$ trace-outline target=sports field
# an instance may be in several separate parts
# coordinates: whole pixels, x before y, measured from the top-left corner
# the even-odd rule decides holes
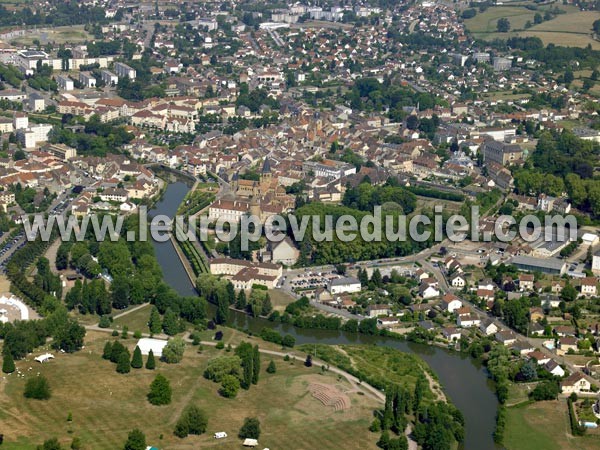
[[[49,42],[58,44],[71,43],[79,43],[87,40],[91,37],[84,29],[82,25],[76,25],[74,26],[59,27],[48,29],[30,30],[25,36],[21,36],[14,39],[11,42],[18,45],[32,45],[34,40],[38,40],[43,45]]]

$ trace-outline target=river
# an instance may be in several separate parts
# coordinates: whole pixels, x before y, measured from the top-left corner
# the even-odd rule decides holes
[[[256,334],[264,327],[271,327],[283,333],[293,335],[297,344],[315,343],[332,344],[353,344],[382,345],[395,348],[401,351],[414,354],[426,361],[435,373],[449,398],[463,414],[465,421],[465,435],[464,450],[489,450],[501,448],[493,443],[493,434],[498,403],[485,369],[468,357],[436,347],[387,338],[346,333],[340,331],[299,329],[287,324],[274,323],[266,320],[253,318],[241,313],[232,311],[230,315],[232,325],[247,329]],[[165,281],[182,295],[195,295],[195,289],[186,274],[171,241],[161,243],[153,242],[159,263],[162,268]],[[162,198],[149,213],[151,217],[157,214],[165,214],[172,218],[190,186],[183,182],[171,180]]]

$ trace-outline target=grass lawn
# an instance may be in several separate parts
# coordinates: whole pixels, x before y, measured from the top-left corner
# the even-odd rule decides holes
[[[529,392],[534,389],[534,384],[527,384],[511,383],[509,387],[509,399],[507,402],[508,405],[515,405],[519,403],[527,401]]]
[[[573,437],[570,433],[570,428],[566,400],[551,401],[537,402],[523,407],[507,408],[505,437],[504,438],[504,446],[509,450],[587,450],[598,449],[598,436]]]
[[[148,444],[164,449],[191,449],[203,448],[240,449],[237,433],[245,417],[259,417],[261,424],[260,447],[305,449],[374,448],[378,435],[367,432],[374,409],[380,406],[378,402],[353,390],[351,385],[330,373],[322,375],[317,368],[306,369],[299,360],[293,365],[276,357],[277,373],[270,375],[264,371],[270,358],[262,354],[262,369],[260,382],[248,391],[240,391],[236,399],[224,399],[218,395],[218,385],[203,378],[202,374],[209,359],[223,352],[210,348],[198,354],[195,347],[188,346],[183,362],[174,366],[158,362],[157,370],[133,369],[129,375],[116,374],[114,365],[101,359],[102,348],[109,337],[106,333],[88,332],[85,349],[75,354],[57,354],[56,359],[42,366],[29,360],[16,363],[27,379],[39,372],[48,378],[52,389],[52,398],[47,401],[25,400],[22,394],[25,381],[13,374],[0,381],[0,419],[4,436],[3,450],[30,450],[50,437],[57,437],[66,448],[74,435],[80,437],[85,449],[112,450],[121,448],[129,431],[137,426],[146,434]],[[192,402],[207,412],[210,419],[206,435],[178,439],[171,432],[182,410]],[[353,405],[350,409],[338,412],[324,406],[307,392],[307,386],[314,382],[334,385],[348,395]],[[157,373],[165,375],[171,382],[173,400],[169,406],[151,406],[146,399],[149,385]],[[216,443],[212,436],[216,431],[226,431],[229,437]],[[120,340],[132,350],[135,340]],[[73,417],[72,424],[66,421],[69,411]]]
[[[394,349],[386,347],[359,346],[347,345],[335,346],[306,344],[298,347],[299,350],[309,353],[319,359],[344,369],[350,367],[358,371],[365,376],[368,381],[383,385],[391,382],[406,386],[412,390],[416,384],[418,376],[425,371],[431,373],[429,367],[422,361],[413,355],[400,352]],[[433,379],[431,386],[436,392],[441,392],[441,386]],[[430,390],[425,398],[432,400],[435,398]]]
[[[149,333],[148,324],[152,307],[153,305],[147,304],[121,317],[117,318],[113,321],[113,328],[121,330],[124,325],[128,327],[129,332],[139,331],[143,333]],[[114,314],[120,314],[124,312],[119,310],[118,312],[114,312]],[[136,305],[131,308],[134,308],[140,305]]]
[[[295,301],[295,300],[291,295],[284,291],[280,289],[270,289],[269,292],[270,299],[274,310],[282,312],[284,311],[287,305]]]

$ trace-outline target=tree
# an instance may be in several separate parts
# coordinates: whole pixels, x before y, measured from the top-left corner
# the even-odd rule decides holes
[[[40,400],[48,400],[51,396],[51,391],[50,386],[47,379],[43,375],[39,375],[41,376],[33,377],[28,379],[25,385],[24,396],[28,398]]]
[[[151,334],[156,335],[154,334],[159,334],[162,330],[162,324],[160,315],[158,309],[154,305],[151,310],[150,317],[148,323],[148,327]]]
[[[145,368],[149,370],[154,370],[156,366],[156,364],[154,356],[152,349],[150,349],[148,355],[146,364]]]
[[[246,295],[244,290],[243,289],[238,292],[237,299],[236,298],[235,308],[239,310],[245,310],[247,306],[247,300]]]
[[[215,318],[215,322],[218,324],[224,324],[228,322],[229,316],[229,303],[227,299],[224,295],[220,295],[217,300],[217,308]]]
[[[309,353],[309,355],[307,355],[304,365],[307,367],[312,367],[312,357]]]
[[[252,384],[257,384],[259,378],[260,370],[260,354],[258,345],[255,345],[253,351],[253,366]]]
[[[147,396],[149,402],[154,405],[165,405],[170,404],[171,400],[172,392],[169,381],[167,378],[160,374],[159,373],[153,381],[150,386],[150,390]]]
[[[577,297],[577,290],[570,283],[566,283],[564,287],[561,292],[560,297],[565,301],[571,302],[575,300]]]
[[[293,348],[295,345],[296,340],[295,339],[292,335],[286,334],[282,339],[282,346],[284,347]]]
[[[179,332],[179,323],[177,314],[169,307],[165,312],[163,319],[162,326],[163,331],[169,336],[173,336]]]
[[[74,437],[72,440],[70,448],[72,449],[70,450],[80,450],[82,449],[82,445],[81,440],[79,437]]]
[[[371,279],[371,282],[377,287],[381,287],[383,283],[381,273],[379,269],[375,269],[373,272]]]
[[[142,354],[140,348],[136,345],[135,350],[134,348],[133,356],[131,362],[131,367],[134,368],[138,369],[143,367],[143,361]]]
[[[266,370],[266,372],[271,374],[276,373],[276,366],[273,360],[271,360]]]
[[[72,353],[81,349],[86,332],[84,327],[80,325],[73,319],[69,319],[55,332],[52,346],[54,348],[62,350],[68,353]]]
[[[123,374],[128,373],[130,372],[131,366],[129,352],[124,351],[122,352],[121,352],[118,358],[117,363],[116,371],[119,373]]]
[[[109,316],[105,315],[102,315],[99,321],[99,322],[98,326],[101,328],[109,328],[111,324]]]
[[[240,439],[244,439],[248,438],[253,439],[258,439],[261,433],[260,426],[260,422],[258,418],[245,418],[244,423],[239,432],[238,436]]]
[[[539,383],[530,394],[531,398],[537,401],[551,400],[555,400],[558,396],[559,392],[559,387],[557,382],[553,381],[544,381]]]
[[[240,388],[240,382],[238,378],[232,375],[227,374],[222,377],[221,386],[219,392],[223,397],[228,398],[234,398],[237,394]]]
[[[194,405],[190,405],[181,415],[176,425],[174,433],[177,437],[183,438],[190,434],[200,435],[206,432],[208,421],[208,419],[204,411]]]
[[[107,341],[104,346],[102,358],[106,360],[110,360],[111,359],[112,351],[112,343],[111,341]]]
[[[538,375],[537,374],[537,368],[534,362],[530,360],[522,364],[519,374],[519,377],[524,381],[531,381],[536,379]]]
[[[3,358],[3,362],[2,371],[7,374],[12,373],[16,370],[14,360],[11,353],[10,352],[6,352]]]
[[[185,348],[185,343],[181,337],[176,337],[169,340],[163,350],[162,354],[162,358],[166,363],[172,364],[179,363],[182,359],[184,354]]]
[[[266,316],[273,310],[272,305],[270,299],[270,295],[269,297],[268,293],[263,301],[261,311],[261,315]]]
[[[412,114],[407,117],[406,122],[406,127],[411,130],[417,130],[417,129],[419,125],[419,120],[417,116],[413,114]]]
[[[146,450],[146,439],[144,433],[138,429],[134,429],[128,434],[128,438],[124,446],[124,450]]]
[[[564,82],[567,86],[568,85],[573,82],[574,78],[573,70],[567,69],[564,74]]]
[[[498,32],[500,32],[505,33],[509,31],[511,27],[509,20],[506,18],[500,18],[497,22],[497,28]]]
[[[41,445],[36,448],[39,450],[62,450],[62,447],[59,442],[57,438],[53,438],[48,440],[47,440]]]

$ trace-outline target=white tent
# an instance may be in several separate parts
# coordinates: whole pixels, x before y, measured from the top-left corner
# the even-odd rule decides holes
[[[258,445],[258,441],[256,439],[246,438],[243,443],[243,446],[248,447],[255,447]]]
[[[42,363],[46,362],[51,359],[54,359],[54,355],[50,354],[51,353],[46,353],[35,358],[35,361]]]
[[[13,296],[9,298],[5,296],[0,296],[0,304],[4,304],[15,307],[15,308],[19,309],[20,313],[20,320],[29,320],[29,311],[26,305],[22,301],[17,298]]]
[[[168,341],[159,339],[149,338],[141,338],[137,344],[141,351],[142,355],[148,355],[150,350],[152,350],[155,357],[161,357],[163,349],[167,344]]]

